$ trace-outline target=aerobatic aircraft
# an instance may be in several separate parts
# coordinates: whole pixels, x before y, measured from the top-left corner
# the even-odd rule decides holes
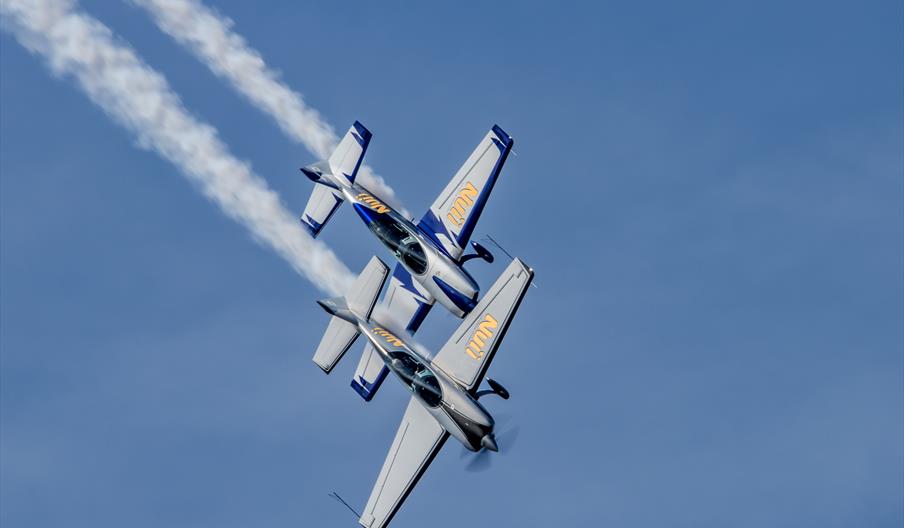
[[[513,144],[513,139],[498,126],[492,127],[417,224],[409,220],[355,180],[373,134],[356,120],[328,159],[300,169],[306,176],[316,183],[301,219],[313,237],[317,236],[342,203],[348,201],[378,239],[398,259],[383,304],[398,320],[407,321],[405,330],[412,334],[416,332],[436,300],[459,318],[474,309],[480,287],[462,265],[476,256],[492,263],[494,257],[481,244],[470,242],[476,253],[463,255],[465,249]],[[366,401],[372,399],[388,373],[376,350],[367,344],[350,386]]]
[[[509,394],[499,383],[488,379],[490,390],[478,390],[490,364],[533,278],[533,270],[515,258],[432,360],[407,343],[406,331],[393,328],[393,323],[372,312],[390,269],[377,257],[373,257],[356,280],[347,297],[317,301],[332,317],[312,360],[328,375],[359,335],[364,334],[382,362],[412,392],[412,396],[364,510],[360,514],[359,523],[366,528],[383,528],[388,524],[450,435],[472,451],[498,451],[493,418],[478,401],[481,396],[492,393],[507,399]]]

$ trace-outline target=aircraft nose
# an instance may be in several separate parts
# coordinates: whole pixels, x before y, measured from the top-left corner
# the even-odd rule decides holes
[[[498,445],[495,438],[494,434],[490,433],[482,437],[481,442],[481,446],[488,450],[495,452],[498,452]]]

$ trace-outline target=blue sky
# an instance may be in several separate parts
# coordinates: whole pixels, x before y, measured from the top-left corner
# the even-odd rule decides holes
[[[338,130],[360,118],[375,134],[366,158],[416,214],[426,208],[492,123],[503,125],[517,144],[476,232],[491,234],[536,269],[538,288],[531,290],[491,370],[514,397],[486,405],[520,429],[516,444],[483,473],[467,473],[460,448],[449,442],[396,519],[396,525],[611,526],[901,526],[904,515],[904,10],[899,2],[728,2],[560,4],[494,2],[423,7],[394,4],[215,3],[253,47]],[[44,64],[4,32],[0,38],[0,520],[9,526],[353,526],[353,517],[325,495],[335,489],[358,508],[366,499],[409,397],[400,384],[389,381],[367,405],[347,385],[358,358],[350,357],[326,377],[309,361],[328,319],[313,302],[323,295],[206,200],[173,166],[142,148],[68,81],[51,77]],[[252,164],[293,211],[302,209],[311,187],[296,168],[315,160],[127,3],[84,1],[84,8],[116,31],[169,80],[191,111],[216,126],[234,153]],[[353,270],[384,253],[352,214],[343,210],[321,235]],[[437,348],[457,325],[454,317],[435,309],[419,339]],[[503,267],[470,265],[485,288]]]

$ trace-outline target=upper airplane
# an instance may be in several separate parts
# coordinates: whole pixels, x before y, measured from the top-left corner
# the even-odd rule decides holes
[[[488,379],[490,390],[478,390],[494,356],[533,278],[533,271],[517,258],[511,263],[437,354],[431,359],[406,342],[406,332],[393,329],[392,323],[373,313],[374,306],[388,274],[388,266],[374,256],[357,279],[346,297],[323,300],[318,303],[332,316],[313,360],[328,375],[360,333],[364,334],[380,360],[411,391],[412,396],[365,508],[360,514],[359,523],[366,528],[383,528],[389,523],[447,439],[451,435],[472,451],[498,451],[494,419],[477,400],[484,394],[497,394],[506,400],[509,394],[500,384]]]
[[[458,317],[463,317],[473,309],[477,301],[479,286],[461,264],[476,256],[492,262],[492,257],[486,249],[473,242],[476,254],[462,256],[514,141],[497,125],[486,135],[426,213],[416,225],[355,180],[372,135],[362,124],[356,121],[343,138],[329,159],[300,169],[306,176],[317,184],[300,219],[315,238],[344,201],[349,201],[376,237],[398,259],[386,298],[394,305],[388,307],[396,316],[409,322],[409,331],[416,330],[434,302],[438,302]]]
[[[316,183],[301,220],[315,238],[343,202],[348,200],[377,238],[398,260],[382,304],[399,321],[407,322],[406,331],[412,334],[417,330],[436,300],[458,317],[463,317],[473,309],[477,301],[479,286],[461,264],[477,256],[491,263],[494,257],[480,244],[471,242],[476,254],[463,255],[465,249],[513,144],[513,139],[498,126],[494,126],[485,136],[422,218],[416,225],[355,181],[372,134],[357,120],[343,138],[329,159],[300,169],[306,176]],[[350,386],[366,401],[372,399],[389,372],[374,347],[367,343]]]

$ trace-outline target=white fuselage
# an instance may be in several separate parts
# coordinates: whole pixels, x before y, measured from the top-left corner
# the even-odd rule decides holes
[[[376,237],[392,254],[418,284],[434,299],[458,317],[464,317],[476,305],[479,287],[474,279],[448,254],[409,220],[361,187],[355,184],[344,184],[341,189],[344,196]],[[422,291],[412,291],[415,295],[424,296]]]
[[[442,371],[404,342],[393,331],[389,330],[378,321],[372,318],[367,321],[357,319],[358,329],[374,346],[387,366],[413,394],[414,396],[442,426],[448,432],[470,450],[477,451],[481,449],[483,437],[493,438],[494,419],[477,400]]]

